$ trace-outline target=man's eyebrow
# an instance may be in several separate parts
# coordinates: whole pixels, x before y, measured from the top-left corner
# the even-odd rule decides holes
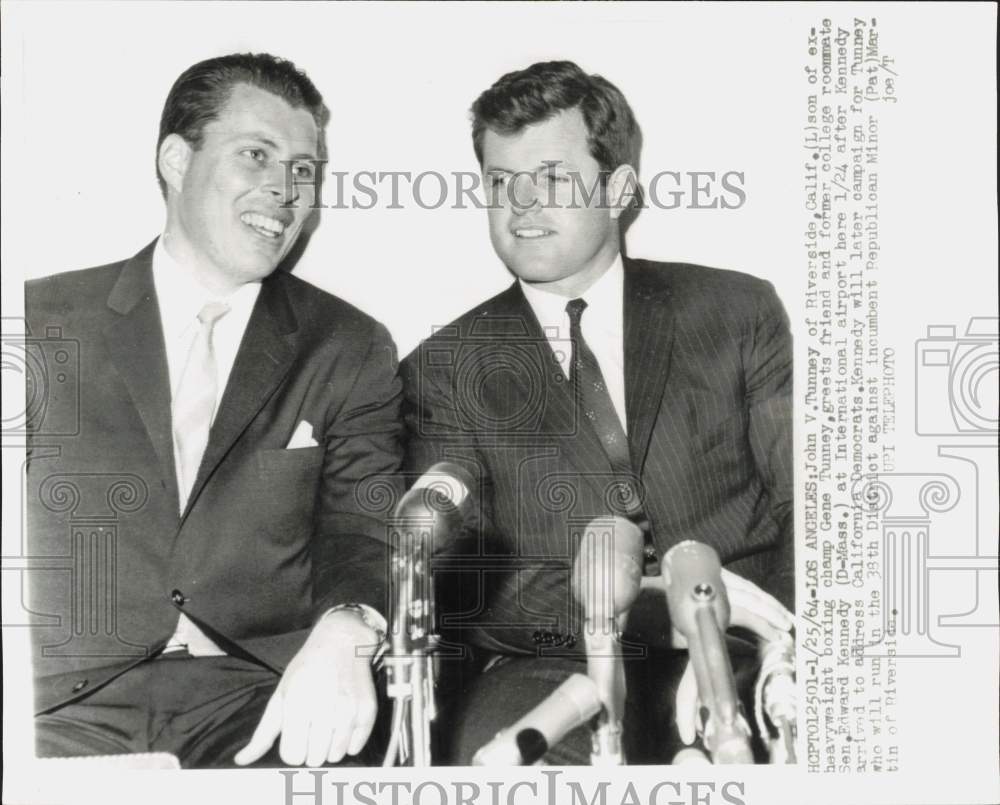
[[[281,150],[278,144],[270,135],[260,132],[252,132],[242,136],[248,139],[252,139],[262,144],[275,151]],[[288,159],[295,160],[313,160],[318,158],[314,152],[301,152],[293,155]]]
[[[528,173],[543,173],[550,170],[560,169],[567,170],[572,170],[575,166],[571,163],[560,160],[549,160],[538,163],[533,171],[528,171]],[[525,171],[517,171],[513,169],[499,166],[487,165],[484,169],[486,173],[503,173],[512,174]]]

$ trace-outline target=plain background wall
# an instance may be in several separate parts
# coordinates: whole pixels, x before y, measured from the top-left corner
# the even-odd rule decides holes
[[[330,171],[476,171],[467,112],[472,100],[502,74],[541,59],[568,58],[616,83],[629,99],[644,131],[643,177],[659,171],[743,171],[747,202],[740,210],[645,210],[631,230],[628,249],[636,256],[686,260],[742,270],[773,279],[786,300],[794,296],[798,241],[793,235],[798,208],[801,74],[802,24],[778,9],[765,14],[782,35],[747,36],[748,10],[728,5],[693,14],[687,9],[487,5],[381,6],[226,4],[200,5],[111,4],[67,4],[54,11],[22,5],[11,9],[5,67],[17,69],[4,102],[5,248],[27,277],[116,260],[133,253],[159,231],[164,219],[153,164],[159,112],[173,79],[187,66],[206,57],[237,50],[264,50],[289,57],[310,74],[331,108]],[[373,210],[327,210],[296,270],[299,274],[365,308],[389,325],[403,354],[431,330],[510,283],[488,242],[485,211],[448,209],[424,210],[403,194],[404,209],[390,210],[386,182],[380,204]],[[421,189],[432,199],[437,186],[431,181]]]
[[[120,259],[144,246],[162,227],[163,210],[153,170],[159,112],[171,83],[184,68],[203,58],[231,51],[264,50],[289,57],[310,74],[330,106],[330,171],[476,171],[467,111],[473,99],[503,73],[542,59],[567,58],[609,78],[626,94],[645,133],[641,177],[664,171],[742,171],[747,202],[736,210],[646,209],[629,232],[628,249],[633,256],[690,261],[744,271],[773,280],[794,319],[804,279],[803,140],[807,30],[825,15],[849,19],[845,11],[820,6],[479,4],[401,5],[221,3],[213,4],[8,4],[4,22],[3,251],[5,272],[36,276]],[[883,11],[883,47],[901,63],[900,104],[883,115],[883,231],[887,280],[937,282],[936,304],[944,313],[972,287],[995,288],[980,241],[993,200],[990,190],[993,128],[988,111],[969,84],[993,73],[987,26],[969,25],[972,16],[900,7]],[[421,209],[405,194],[402,209],[390,209],[387,191],[374,210],[327,210],[296,270],[300,275],[362,307],[387,323],[404,355],[420,338],[511,281],[490,248],[484,210],[464,209]],[[941,61],[922,58],[923,42],[966,41]],[[983,34],[981,48],[968,39]]]

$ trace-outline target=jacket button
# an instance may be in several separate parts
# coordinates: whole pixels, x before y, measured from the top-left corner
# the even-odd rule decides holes
[[[84,689],[89,683],[89,679],[83,679],[74,684],[72,688],[72,692],[75,693],[80,691]]]
[[[186,599],[182,592],[176,589],[171,592],[171,599],[174,604],[179,606],[183,606],[186,601]]]

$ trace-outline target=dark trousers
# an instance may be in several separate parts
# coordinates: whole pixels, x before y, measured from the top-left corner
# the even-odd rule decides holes
[[[171,652],[141,663],[89,695],[35,719],[37,753],[40,758],[152,752],[168,752],[177,756],[183,768],[236,768],[231,758],[249,741],[280,678],[269,669],[249,661],[229,656],[195,658],[184,652]],[[258,767],[281,767],[277,739],[271,750],[254,765]],[[344,759],[351,764],[371,762],[372,740],[360,755]]]
[[[569,657],[531,657],[505,656],[488,670],[465,680],[452,705],[442,713],[441,724],[443,751],[446,762],[470,766],[475,752],[503,729],[514,723],[547,697],[572,673],[586,673],[586,661]],[[625,660],[627,691],[624,742],[626,761],[629,765],[668,764],[683,746],[678,734],[674,712],[676,691],[687,662],[687,652],[647,646],[647,657]],[[751,727],[752,693],[759,665],[755,651],[742,641],[729,640],[729,645],[738,691]],[[550,748],[544,759],[548,765],[589,765],[591,749],[589,726],[583,726],[569,733],[559,745]],[[753,748],[759,763],[767,757],[762,743],[755,739]]]

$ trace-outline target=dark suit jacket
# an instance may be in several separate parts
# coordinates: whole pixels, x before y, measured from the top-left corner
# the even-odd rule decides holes
[[[473,512],[455,557],[437,561],[439,591],[463,587],[459,598],[442,597],[443,622],[463,640],[505,653],[581,650],[575,635],[580,627],[569,584],[579,531],[591,518],[614,511],[615,477],[591,426],[578,420],[571,390],[518,283],[427,338],[403,363],[409,470],[419,471],[444,458],[463,464],[475,480]],[[624,260],[625,380],[629,449],[659,556],[680,540],[695,539],[714,546],[726,567],[748,578],[791,606],[794,587],[791,446],[791,345],[786,316],[770,284],[744,274],[695,266]],[[451,572],[460,567],[466,570],[457,585]]]
[[[384,327],[345,302],[279,270],[264,281],[213,424],[203,461],[184,513],[179,515],[171,433],[169,384],[161,324],[151,275],[152,243],[130,260],[28,282],[25,295],[31,348],[47,373],[43,405],[35,405],[27,475],[28,540],[37,570],[31,574],[32,608],[44,625],[35,628],[36,709],[43,712],[89,692],[160,649],[172,635],[181,609],[231,653],[249,655],[279,672],[298,649],[318,615],[335,603],[362,602],[386,612],[385,528],[377,507],[368,506],[364,484],[369,475],[391,485],[401,457],[398,410],[401,395],[393,342]],[[303,419],[311,423],[318,446],[285,449]]]

